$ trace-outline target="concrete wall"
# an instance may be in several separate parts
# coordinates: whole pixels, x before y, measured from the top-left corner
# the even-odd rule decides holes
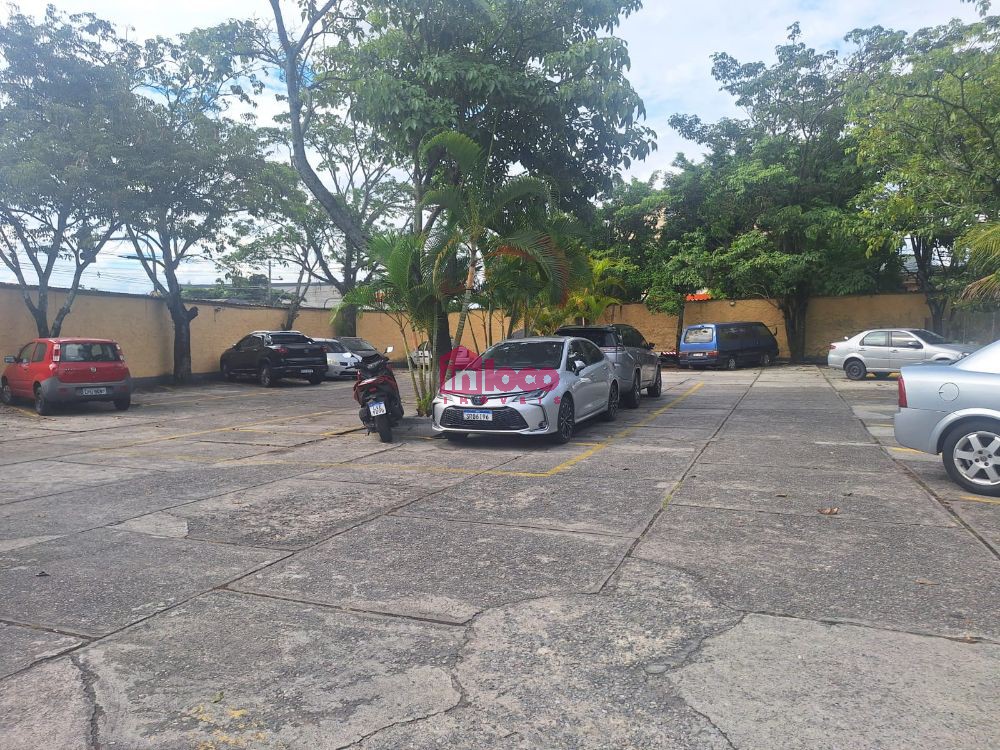
[[[134,377],[168,376],[172,369],[172,326],[164,302],[154,297],[81,291],[64,325],[62,335],[108,337],[121,343]],[[895,294],[889,295],[815,298],[811,301],[807,321],[807,355],[825,358],[829,343],[866,328],[881,326],[927,327],[931,315],[921,294]],[[280,328],[285,313],[282,309],[195,302],[201,311],[192,324],[193,371],[197,374],[217,373],[219,354],[251,330]],[[686,304],[685,324],[742,320],[761,321],[776,331],[783,357],[789,354],[782,317],[776,306],[766,300],[716,300]],[[34,323],[15,286],[0,284],[0,354],[12,354],[35,335]],[[652,313],[640,303],[610,307],[606,317],[609,322],[626,322],[636,327],[660,349],[672,348],[676,336],[676,317]],[[393,345],[397,356],[403,355],[403,338],[394,321],[384,314],[368,312],[358,316],[358,334],[380,348]],[[507,320],[498,313],[489,322],[484,311],[471,311],[462,344],[481,352],[486,347],[488,322],[495,342],[504,339]],[[330,310],[303,309],[294,326],[309,336],[331,337]],[[966,338],[988,341],[998,333],[996,315],[985,314]],[[50,317],[64,301],[63,292],[51,292]],[[409,334],[410,350],[420,343],[416,335]],[[451,328],[455,330],[459,314],[451,314]]]

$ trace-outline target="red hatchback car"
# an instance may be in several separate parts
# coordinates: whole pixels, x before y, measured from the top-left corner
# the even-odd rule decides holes
[[[120,347],[115,341],[104,339],[78,338],[39,338],[25,345],[16,356],[6,356],[4,361],[7,365],[0,380],[0,394],[4,403],[9,404],[18,398],[33,399],[38,414],[45,415],[50,414],[54,405],[90,401],[112,401],[118,410],[128,410],[131,401],[132,379]]]

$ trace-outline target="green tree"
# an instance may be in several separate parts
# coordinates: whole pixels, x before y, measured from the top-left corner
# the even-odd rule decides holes
[[[708,148],[704,201],[714,215],[699,272],[709,286],[729,296],[752,296],[773,299],[782,313],[793,359],[801,360],[805,353],[805,322],[810,297],[821,294],[840,294],[874,290],[879,259],[868,260],[846,221],[850,200],[866,186],[866,176],[851,153],[852,144],[845,134],[843,74],[835,52],[818,53],[800,42],[798,25],[793,25],[787,43],[776,47],[777,62],[769,66],[762,63],[742,64],[727,54],[714,55],[713,75],[749,115],[746,120],[725,120],[709,126],[696,117],[676,116],[670,121],[682,134]]]
[[[90,14],[67,16],[49,6],[44,19],[38,23],[15,11],[0,28],[0,260],[14,274],[39,336],[58,336],[75,299],[82,275],[122,227],[121,205],[128,177],[121,168],[131,143],[127,126],[136,107],[133,89],[137,49],[119,38],[111,26]],[[55,278],[69,289],[66,299],[50,321],[49,292]]]
[[[247,72],[235,66],[227,48],[237,29],[232,25],[195,31],[174,40],[159,38],[146,42],[144,71],[147,102],[137,124],[138,135],[127,165],[133,186],[129,200],[126,235],[156,291],[164,300],[173,324],[173,377],[176,382],[187,382],[191,376],[191,321],[198,315],[198,308],[185,305],[178,274],[184,263],[200,255],[210,255],[232,220],[258,207],[266,173],[262,135],[250,125],[221,116],[231,100],[248,101],[249,97],[238,82],[247,78]],[[249,80],[259,92],[259,84],[252,76]]]

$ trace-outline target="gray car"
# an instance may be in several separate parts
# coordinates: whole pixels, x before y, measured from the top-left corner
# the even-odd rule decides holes
[[[954,481],[968,491],[996,497],[1000,495],[1000,340],[951,365],[925,365],[904,367],[899,378],[899,408],[894,421],[895,438],[902,446],[932,454],[941,454],[946,471]]]
[[[828,355],[828,367],[844,370],[847,377],[852,380],[863,380],[868,373],[883,375],[898,371],[905,366],[922,362],[945,363],[955,362],[972,353],[976,346],[951,342],[937,334],[923,329],[909,328],[884,328],[864,331],[841,342],[830,343]]]
[[[599,415],[609,422],[616,418],[619,401],[619,387],[612,364],[601,350],[587,339],[564,337],[531,337],[520,339],[509,339],[486,350],[469,368],[458,372],[444,382],[432,405],[432,428],[449,439],[460,440],[472,433],[497,434],[545,435],[557,443],[564,443],[571,439],[578,423]]]
[[[323,345],[326,349],[327,369],[327,378],[353,377],[357,376],[357,366],[361,359],[360,355],[354,353],[337,339],[313,338],[315,342]]]
[[[653,351],[655,345],[646,341],[644,336],[635,328],[626,324],[611,324],[612,325],[565,326],[558,329],[556,335],[581,337],[593,342],[603,350],[615,367],[616,378],[622,385],[622,404],[630,408],[637,408],[640,403],[640,395],[643,390],[651,397],[659,397],[663,388],[659,354]]]

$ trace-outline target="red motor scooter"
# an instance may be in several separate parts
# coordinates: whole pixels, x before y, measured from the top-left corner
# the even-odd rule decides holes
[[[381,442],[392,442],[392,427],[400,422],[404,414],[398,385],[388,358],[381,354],[375,353],[362,358],[358,365],[358,375],[353,390],[354,397],[361,407],[359,417],[369,434],[374,431],[378,432]],[[392,353],[393,347],[386,348],[386,354]]]

